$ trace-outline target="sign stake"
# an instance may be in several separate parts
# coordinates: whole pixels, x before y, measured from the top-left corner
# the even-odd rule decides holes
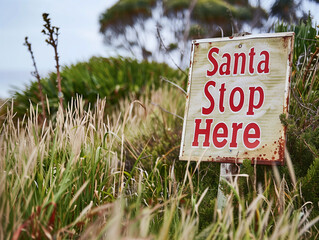
[[[239,166],[235,164],[231,163],[221,163],[220,166],[220,173],[218,190],[217,199],[217,209],[222,210],[223,210],[226,204],[228,198],[228,194],[225,194],[225,193],[222,188],[221,183],[224,181],[226,181],[231,184],[234,182],[234,176],[238,174],[239,172]]]

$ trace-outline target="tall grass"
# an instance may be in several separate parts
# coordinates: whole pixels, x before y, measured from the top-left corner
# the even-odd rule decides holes
[[[235,183],[228,186],[230,194],[224,210],[218,210],[214,200],[208,205],[202,205],[209,198],[215,198],[210,191],[214,186],[203,189],[203,183],[209,174],[190,163],[175,162],[177,156],[172,153],[179,147],[179,139],[166,144],[159,139],[164,139],[166,135],[173,136],[182,123],[178,116],[183,110],[184,96],[175,88],[162,88],[150,92],[151,100],[141,98],[132,102],[125,100],[120,101],[121,109],[105,117],[106,100],[97,99],[95,105],[85,110],[83,100],[79,97],[70,102],[65,112],[60,109],[57,113],[55,122],[50,120],[45,124],[38,124],[38,109],[31,106],[29,115],[16,124],[13,108],[9,109],[0,133],[0,239],[22,239],[26,238],[39,239],[130,239],[134,238],[147,239],[286,239],[315,238],[319,231],[312,225],[319,220],[310,218],[310,202],[300,207],[294,201],[300,198],[299,187],[291,188],[285,183],[285,179],[269,179],[274,184],[275,195],[269,196],[269,190],[260,188],[253,201],[248,202],[241,196]],[[209,222],[202,228],[202,216],[204,211],[213,213],[204,220]]]

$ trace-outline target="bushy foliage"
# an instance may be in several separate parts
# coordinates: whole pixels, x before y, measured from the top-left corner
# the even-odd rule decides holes
[[[293,61],[293,69],[291,81],[291,91],[289,111],[289,115],[288,119],[282,118],[282,122],[287,126],[287,147],[294,165],[296,176],[302,187],[305,191],[304,197],[306,201],[312,201],[315,209],[314,214],[318,216],[319,210],[318,202],[319,188],[316,181],[318,168],[319,138],[319,116],[318,112],[319,106],[319,77],[317,73],[319,45],[318,37],[319,33],[318,28],[314,27],[310,19],[305,23],[301,23],[297,25],[280,24],[276,26],[276,31],[295,31],[295,41]],[[288,171],[282,169],[283,173]]]
[[[168,65],[152,62],[138,62],[137,60],[118,58],[111,58],[93,57],[87,62],[80,62],[74,65],[62,67],[61,76],[62,91],[64,96],[64,108],[74,98],[78,95],[82,96],[85,100],[86,107],[90,104],[93,106],[98,96],[101,99],[106,99],[107,106],[106,110],[110,112],[117,107],[120,99],[132,97],[137,98],[143,94],[146,90],[156,89],[163,84],[159,76],[164,76],[172,81],[176,81],[181,85],[185,84],[186,77],[179,71],[172,69]],[[37,83],[34,80],[26,89],[22,91],[15,92],[13,96],[14,98],[15,110],[20,118],[28,111],[30,101],[34,106],[40,102]],[[51,72],[48,77],[40,79],[43,87],[43,92],[49,101],[50,105],[50,113],[53,114],[57,111],[59,102],[56,85],[56,73]]]
[[[319,213],[318,209],[319,199],[319,190],[318,192],[319,186],[319,158],[316,158],[312,163],[312,164],[308,169],[306,176],[302,179],[302,187],[303,197],[312,201],[314,204],[315,211],[314,214],[318,215]]]

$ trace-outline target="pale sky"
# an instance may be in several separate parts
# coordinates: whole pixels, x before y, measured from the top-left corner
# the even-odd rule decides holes
[[[42,13],[46,12],[50,14],[52,25],[60,27],[60,31],[58,51],[59,51],[61,65],[76,63],[78,61],[85,61],[94,56],[106,56],[115,55],[116,49],[109,48],[103,44],[103,37],[98,31],[99,27],[98,20],[100,14],[106,9],[114,4],[117,0],[13,0],[0,0],[0,97],[10,97],[9,90],[19,89],[23,89],[25,84],[30,83],[30,80],[34,80],[30,73],[33,69],[32,62],[26,47],[23,45],[25,36],[28,36],[32,46],[40,74],[44,77],[50,71],[54,71],[55,64],[54,59],[53,49],[44,42],[45,36],[41,33],[43,26]],[[307,0],[303,2],[303,8],[313,12],[315,22],[319,23],[319,5]],[[270,1],[261,0],[262,6],[268,9]],[[257,2],[257,0],[251,0],[251,2]]]
[[[100,14],[107,8],[113,5],[116,0],[29,0],[0,0],[0,97],[9,97],[8,90],[16,89],[12,85],[23,87],[24,84],[29,82],[33,78],[30,74],[33,69],[32,62],[27,48],[23,45],[25,36],[29,37],[39,70],[41,75],[45,75],[48,71],[54,71],[55,64],[54,59],[53,49],[45,43],[45,36],[41,33],[43,26],[42,13],[45,12],[50,14],[51,21],[52,25],[60,27],[60,32],[58,49],[60,56],[61,65],[75,63],[78,61],[88,60],[91,56],[109,56],[111,49],[106,47],[103,43],[103,37],[98,31],[99,27],[98,20]]]
[[[52,50],[44,41],[45,37],[41,32],[43,27],[42,13],[46,12],[50,14],[52,25],[60,27],[59,48],[62,63],[69,63],[84,59],[95,54],[106,54],[106,49],[102,41],[102,35],[98,33],[98,17],[105,9],[113,4],[116,0],[53,0],[0,0],[0,51],[3,55],[0,59],[0,70],[13,70],[17,69],[26,70],[30,69],[31,62],[26,47],[22,45],[24,41],[24,37],[28,36],[33,48],[40,69],[47,69],[50,65],[46,59],[53,59]]]

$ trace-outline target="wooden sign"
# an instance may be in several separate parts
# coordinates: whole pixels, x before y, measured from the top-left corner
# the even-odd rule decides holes
[[[180,160],[209,161],[228,163],[241,163],[245,159],[250,159],[253,163],[262,164],[283,164],[285,147],[286,134],[279,117],[282,113],[287,114],[288,108],[290,78],[293,50],[294,32],[284,33],[266,34],[224,38],[193,40],[192,45],[192,53],[189,74],[188,92],[185,113],[180,154]]]

